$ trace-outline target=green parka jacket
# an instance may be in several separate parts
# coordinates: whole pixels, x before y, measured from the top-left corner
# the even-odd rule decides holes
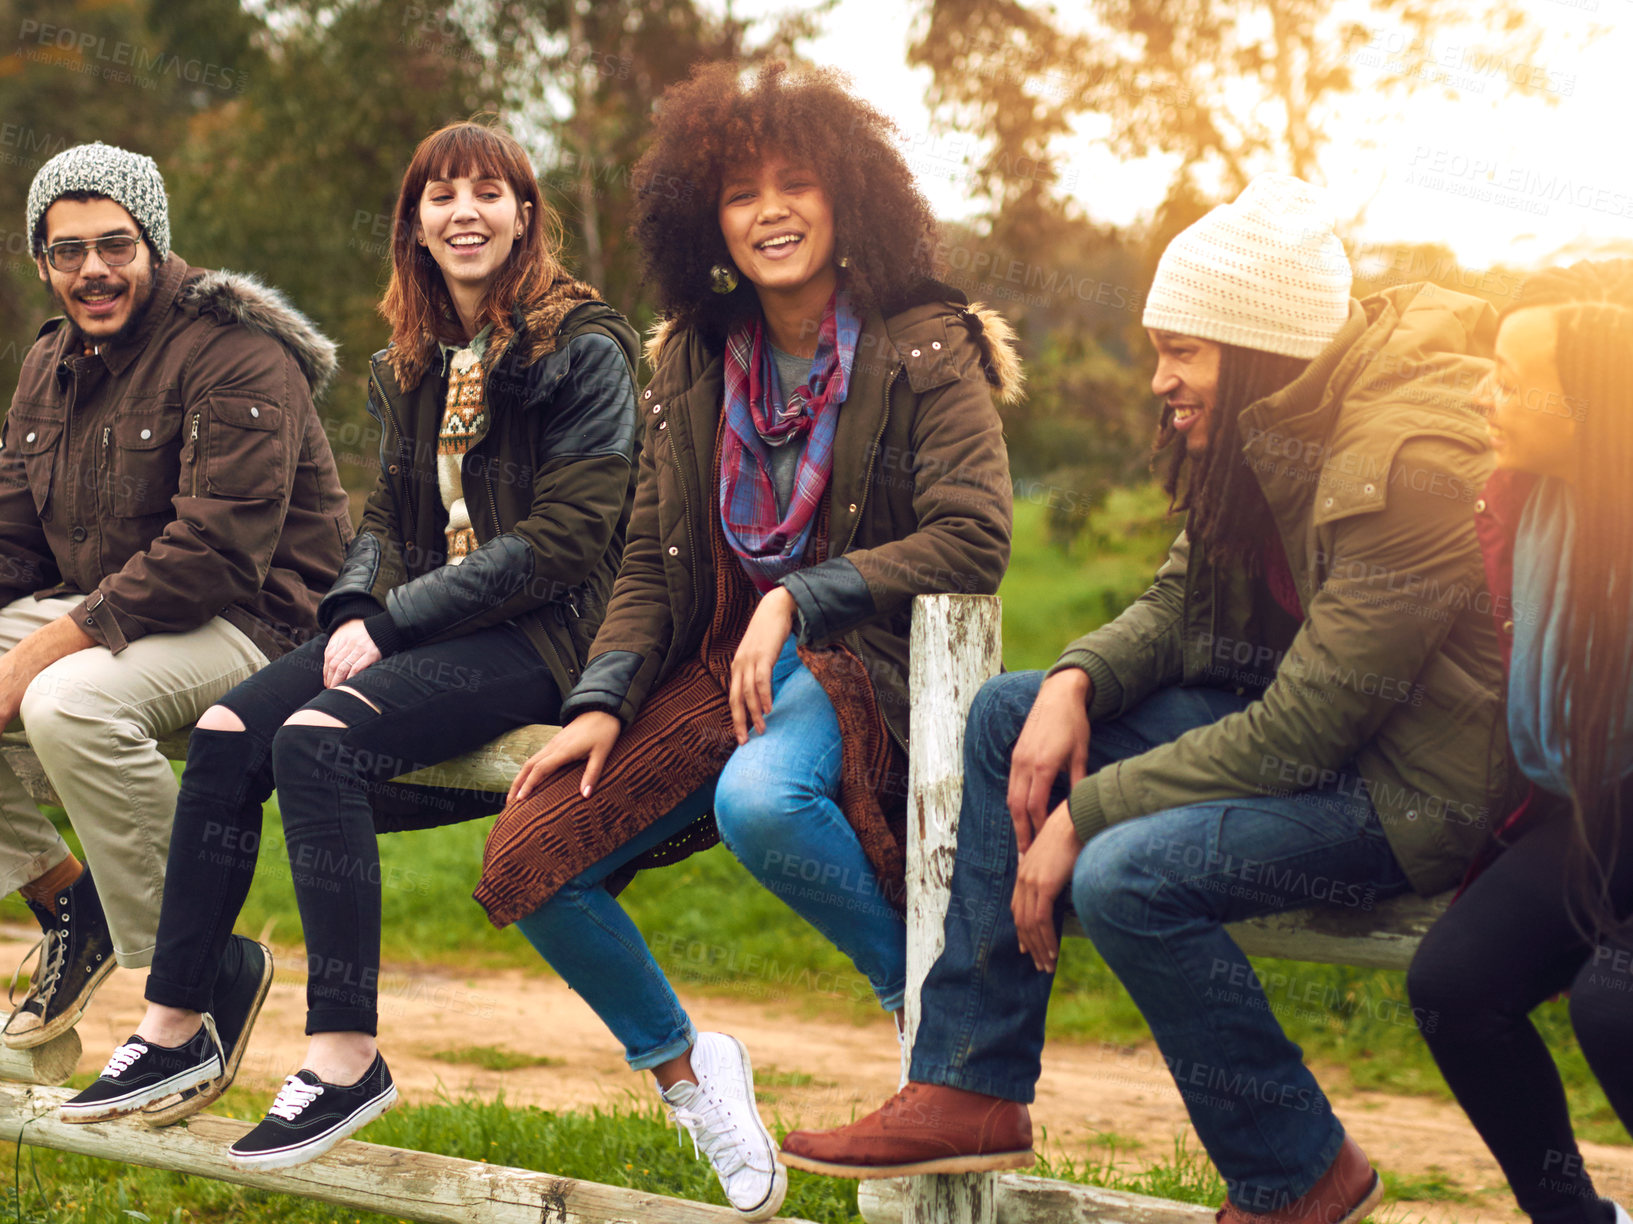
[[[1343,330],[1294,383],[1243,410],[1243,452],[1269,501],[1306,616],[1302,624],[1279,608],[1264,582],[1215,565],[1181,533],[1152,587],[1117,619],[1070,644],[1054,668],[1081,667],[1092,678],[1091,723],[1116,718],[1162,686],[1205,685],[1261,694],[1247,709],[1096,772],[1074,786],[1069,802],[1074,825],[1085,840],[1112,823],[1196,802],[1331,786],[1346,765],[1362,777],[1391,846],[1416,891],[1427,896],[1454,885],[1503,812],[1509,780],[1501,701],[1503,674],[1473,517],[1474,503],[1491,469],[1486,430],[1469,394],[1487,371],[1496,325],[1494,309],[1479,299],[1426,284],[1399,286],[1354,303]]]

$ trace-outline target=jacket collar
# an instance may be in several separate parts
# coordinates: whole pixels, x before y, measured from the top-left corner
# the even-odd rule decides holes
[[[145,349],[155,333],[172,312],[182,285],[190,270],[180,256],[172,252],[155,272],[153,289],[142,320],[134,334],[119,343],[102,345],[98,353],[111,375],[121,377]],[[82,345],[84,340],[75,327],[72,345]]]
[[[1471,344],[1477,348],[1494,312],[1484,301],[1428,285],[1411,285],[1351,301],[1349,316],[1338,334],[1293,383],[1242,411],[1243,453],[1278,517],[1313,502],[1315,525],[1385,508],[1392,463],[1402,443],[1423,433],[1453,438],[1475,450],[1484,445],[1484,428],[1473,413],[1448,411],[1447,400],[1456,400],[1460,384],[1456,376]],[[1403,388],[1396,405],[1345,415],[1346,400],[1356,387],[1378,396],[1374,384]],[[1409,313],[1413,321],[1411,336],[1396,340]],[[1461,325],[1454,329],[1444,322],[1449,317]],[[1429,334],[1445,326],[1444,338]],[[1411,383],[1422,380],[1422,389],[1408,389]]]

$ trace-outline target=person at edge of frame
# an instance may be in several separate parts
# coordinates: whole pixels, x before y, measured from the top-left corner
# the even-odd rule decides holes
[[[1574,1137],[1560,1075],[1528,1014],[1546,998],[1568,989],[1570,1019],[1585,1057],[1623,1127],[1633,1129],[1633,1069],[1628,1038],[1633,1031],[1633,853],[1624,823],[1633,815],[1633,501],[1627,478],[1633,452],[1633,259],[1551,268],[1528,279],[1519,300],[1502,311],[1495,347],[1496,366],[1483,392],[1497,468],[1476,504],[1476,520],[1508,664],[1507,734],[1530,792],[1474,867],[1453,905],[1426,934],[1408,972],[1407,985],[1421,1031],[1449,1085],[1502,1168],[1521,1209],[1537,1224],[1629,1224],[1629,1211],[1596,1191]]]
[[[632,1069],[651,1071],[663,1100],[714,1167],[728,1202],[748,1220],[775,1215],[787,1183],[755,1105],[749,1052],[731,1035],[697,1031],[635,927],[604,885],[636,868],[668,862],[721,839],[752,873],[848,955],[889,1012],[900,1013],[905,983],[904,873],[908,647],[912,600],[921,592],[994,592],[1008,564],[1012,489],[995,400],[1015,391],[1020,372],[1003,319],[928,277],[936,227],[884,119],[830,73],[791,74],[775,63],[744,79],[737,63],[706,66],[664,96],[653,142],[635,174],[641,189],[634,228],[665,318],[649,349],[656,372],[639,400],[644,429],[639,491],[624,563],[586,672],[563,706],[564,731],[524,767],[488,843],[478,897],[496,924],[514,923],[618,1038]]]
[[[1381,1180],[1337,1118],[1225,923],[1319,903],[1358,908],[1409,890],[1428,896],[1453,886],[1488,835],[1510,778],[1501,717],[1501,663],[1473,520],[1473,500],[1492,466],[1472,390],[1488,370],[1496,314],[1485,301],[1428,284],[1403,285],[1353,301],[1350,268],[1322,196],[1298,178],[1265,175],[1177,236],[1162,254],[1143,317],[1157,357],[1152,391],[1165,400],[1156,445],[1168,454],[1165,484],[1187,521],[1151,588],[1116,620],[1069,645],[1052,670],[998,676],[978,693],[968,718],[962,803],[944,951],[927,976],[908,1086],[879,1110],[846,1128],[785,1138],[784,1163],[847,1177],[1022,1166],[1032,1161],[1030,1117],[1067,895],[1090,938],[1142,1011],[1227,1192],[1221,1220],[1334,1223],[1363,1219],[1382,1198]]]
[[[634,488],[636,334],[623,317],[560,265],[557,218],[547,210],[525,148],[499,126],[468,121],[447,126],[421,140],[404,175],[394,215],[391,277],[382,306],[392,344],[371,359],[369,413],[382,424],[379,478],[367,501],[359,533],[319,610],[324,633],[227,694],[198,721],[182,780],[169,871],[191,885],[165,893],[144,1018],[92,1086],[62,1105],[63,1121],[88,1123],[141,1110],[151,1124],[173,1123],[220,1096],[234,1077],[272,974],[270,950],[231,931],[253,879],[264,802],[276,787],[307,951],[307,1053],[260,1123],[227,1149],[235,1167],[273,1170],[311,1160],[391,1107],[398,1094],[377,1043],[382,887],[376,832],[447,823],[494,811],[498,796],[390,784],[390,779],[470,751],[519,726],[555,722],[561,695],[576,680],[613,583]],[[235,991],[212,999],[209,982],[236,965]]]
[[[40,276],[61,314],[45,323],[25,357],[0,442],[0,724],[20,718],[32,748],[84,848],[82,864],[9,766],[0,762],[0,888],[19,891],[43,929],[25,996],[13,1002],[0,1039],[13,1050],[43,1046],[75,1026],[115,964],[140,969],[153,959],[178,785],[157,740],[188,726],[229,690],[308,639],[353,532],[347,502],[315,403],[336,371],[335,345],[276,291],[246,273],[192,267],[172,248],[167,193],[157,163],[144,155],[95,141],[66,149],[42,165],[28,190],[25,225]]]

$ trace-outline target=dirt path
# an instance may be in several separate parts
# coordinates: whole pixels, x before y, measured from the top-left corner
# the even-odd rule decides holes
[[[432,971],[388,967],[381,988],[381,1039],[395,1078],[409,1101],[429,1101],[437,1094],[491,1096],[502,1090],[508,1102],[561,1109],[651,1100],[649,1084],[626,1069],[610,1036],[586,1005],[556,978],[513,970],[463,978]],[[790,1125],[831,1126],[871,1110],[895,1089],[898,1051],[888,1019],[862,1025],[806,1015],[797,1007],[754,1000],[691,996],[681,994],[698,1025],[734,1033],[753,1054],[763,1113]],[[1048,1047],[1033,1122],[1047,1129],[1049,1150],[1078,1154],[1097,1133],[1114,1133],[1131,1169],[1171,1156],[1174,1136],[1189,1129],[1181,1098],[1153,1046],[1117,1047],[1055,1042]],[[1385,1220],[1506,1224],[1520,1219],[1496,1165],[1455,1104],[1339,1088],[1332,1095],[1341,1119],[1376,1163],[1403,1178],[1440,1178],[1472,1197],[1468,1202],[1398,1203]],[[240,1083],[271,1091],[297,1066],[304,1051],[304,975],[280,968],[240,1074]],[[98,1071],[112,1048],[131,1033],[142,1012],[143,973],[119,970],[104,985],[79,1029],[85,1049],[80,1072]],[[1633,1204],[1633,1147],[1582,1145],[1601,1192]],[[549,1060],[548,1064],[498,1071],[433,1059],[433,1052],[488,1046]],[[0,964],[15,965],[26,950],[19,928],[0,929]],[[1343,1074],[1316,1068],[1325,1085],[1342,1084]],[[285,954],[280,964],[299,963],[298,955]]]

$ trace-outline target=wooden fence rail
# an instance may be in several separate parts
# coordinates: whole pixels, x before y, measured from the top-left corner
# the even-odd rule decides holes
[[[348,1140],[317,1161],[288,1170],[253,1174],[230,1166],[224,1150],[249,1124],[201,1115],[184,1125],[157,1131],[133,1120],[70,1126],[57,1121],[56,1108],[70,1094],[51,1088],[0,1083],[0,1139],[194,1174],[437,1224],[704,1224],[738,1218],[728,1209],[526,1171]],[[908,868],[908,1028],[917,1031],[920,987],[942,945],[962,786],[962,742],[968,710],[979,686],[1001,666],[1000,607],[997,597],[940,595],[915,600],[911,642],[912,719]],[[862,1185],[861,1212],[869,1224],[1191,1224],[1209,1212],[1138,1195],[1034,1178],[987,1174],[934,1176]],[[1248,954],[1380,968],[1404,968],[1447,898],[1386,900],[1369,909],[1315,908],[1232,925],[1229,930]],[[559,730],[533,725],[516,730],[471,753],[398,781],[504,792],[523,762]],[[0,1053],[0,1079],[61,1084],[79,1055],[78,1038],[71,1034],[37,1052]],[[0,738],[0,752],[42,802],[57,800],[22,734],[10,731]],[[170,759],[185,758],[185,731],[159,742]]]
[[[131,1117],[92,1125],[61,1123],[57,1109],[72,1093],[64,1089],[0,1084],[0,1139],[209,1178],[431,1224],[726,1224],[741,1218],[731,1209],[564,1177],[351,1140],[342,1143],[320,1159],[290,1169],[262,1172],[237,1169],[227,1160],[227,1147],[254,1124],[200,1113],[176,1126],[156,1130]]]

